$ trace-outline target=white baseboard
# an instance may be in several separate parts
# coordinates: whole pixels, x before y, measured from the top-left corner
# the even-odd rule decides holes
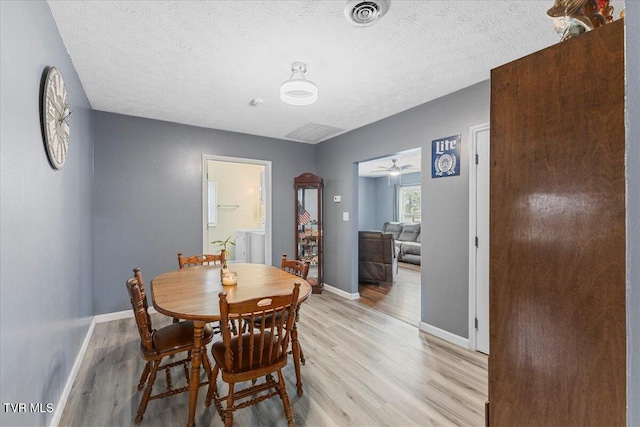
[[[360,297],[359,293],[350,294],[350,293],[334,287],[325,283],[323,283],[324,287],[324,290],[349,300],[355,300],[360,298]]]
[[[68,400],[72,386],[76,378],[87,349],[96,324],[116,320],[133,317],[133,310],[124,310],[124,311],[102,314],[93,317],[82,345],[77,355],[62,392],[59,400],[53,412],[49,427],[58,427],[65,406]],[[149,307],[148,312],[151,314],[157,313],[154,307]]]
[[[48,426],[56,427],[60,424],[61,417],[69,397],[71,389],[79,371],[79,369],[83,360],[96,323],[96,319],[94,315],[80,349],[77,355],[64,387],[59,400],[52,414],[52,417]]]
[[[133,318],[133,310],[131,309],[122,311],[103,314],[98,315],[94,316],[95,323],[100,323],[128,318]],[[148,314],[153,314],[157,313],[154,307],[148,307]]]
[[[94,316],[95,323],[102,323],[110,321],[133,317],[133,310],[129,309],[131,310],[126,310],[117,312],[107,313]]]
[[[435,336],[453,344],[457,345],[466,349],[469,349],[469,340],[444,330],[423,322],[420,322],[419,329],[425,332]]]

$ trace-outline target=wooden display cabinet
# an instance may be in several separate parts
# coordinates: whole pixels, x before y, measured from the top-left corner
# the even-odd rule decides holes
[[[323,178],[310,173],[306,173],[294,178],[295,199],[296,247],[295,258],[302,261],[308,261],[310,265],[308,280],[312,287],[312,293],[322,293],[323,287],[323,234],[322,221],[323,199]]]

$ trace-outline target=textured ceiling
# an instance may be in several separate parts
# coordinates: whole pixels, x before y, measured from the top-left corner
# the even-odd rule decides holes
[[[353,27],[344,17],[345,1],[306,0],[302,1],[50,1],[50,8],[92,107],[98,110],[283,139],[301,140],[311,127],[315,136],[305,142],[317,142],[376,121],[489,78],[490,69],[558,42],[559,38],[545,12],[553,4],[552,0],[505,1],[391,1],[388,13],[373,26]],[[319,101],[311,106],[298,107],[285,104],[279,99],[279,85],[290,76],[290,68],[293,61],[304,61],[308,67],[307,77],[319,86]],[[257,96],[265,101],[261,106],[250,105]],[[618,17],[621,1],[612,1]]]

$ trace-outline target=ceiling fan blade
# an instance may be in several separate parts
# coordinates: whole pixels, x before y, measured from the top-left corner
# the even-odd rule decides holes
[[[400,166],[400,169],[404,170],[407,169],[414,168],[414,166],[410,164],[406,165]]]
[[[384,166],[382,166],[378,165],[377,168],[381,168],[386,170],[390,169],[388,167]]]

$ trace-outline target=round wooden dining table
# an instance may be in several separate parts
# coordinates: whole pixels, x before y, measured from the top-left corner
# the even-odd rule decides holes
[[[306,280],[287,272],[272,266],[260,264],[230,263],[229,269],[237,273],[237,285],[226,286],[222,285],[220,273],[221,265],[208,265],[189,267],[164,273],[152,279],[151,284],[153,305],[158,312],[171,317],[194,321],[194,349],[192,353],[192,362],[189,389],[189,415],[187,427],[194,426],[198,391],[200,382],[199,373],[203,352],[202,344],[203,330],[206,323],[220,321],[219,293],[223,291],[227,293],[227,301],[234,302],[250,299],[291,293],[295,282],[301,283],[298,302],[299,305],[311,295],[311,286]],[[295,324],[291,332],[293,356],[296,375],[296,383],[298,394],[302,394],[302,384],[300,376],[300,349],[297,337],[297,328]]]

